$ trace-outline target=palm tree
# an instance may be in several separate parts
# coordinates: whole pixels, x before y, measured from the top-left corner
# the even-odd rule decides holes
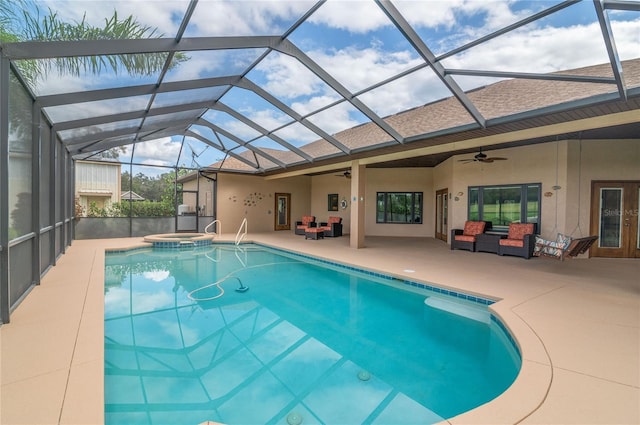
[[[28,4],[25,0],[0,0],[0,43],[27,41],[67,41],[157,38],[162,37],[156,29],[142,25],[132,16],[120,20],[116,10],[111,17],[105,19],[104,27],[95,27],[87,23],[85,14],[80,22],[69,23],[61,20],[55,11],[49,9],[47,14],[42,14],[36,4]],[[37,79],[54,69],[60,74],[76,75],[86,72],[98,75],[104,70],[109,69],[118,72],[124,71],[133,76],[149,75],[160,71],[166,62],[167,53],[147,53],[145,54],[123,54],[108,56],[89,56],[56,58],[48,60],[23,60],[15,63],[23,78],[30,83],[35,83]],[[188,59],[186,55],[177,52],[172,59],[171,68]]]

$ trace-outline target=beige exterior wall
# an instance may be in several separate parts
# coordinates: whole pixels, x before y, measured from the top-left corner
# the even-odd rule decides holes
[[[234,233],[238,231],[243,219],[247,218],[249,233],[274,231],[275,217],[275,193],[291,193],[291,222],[293,230],[296,220],[300,220],[303,215],[310,214],[311,196],[311,177],[305,176],[281,179],[268,180],[261,177],[222,173],[218,175],[217,218],[221,221],[223,233]]]
[[[448,190],[452,195],[449,205],[450,223],[450,229],[463,227],[467,218],[468,198],[468,187],[475,186],[538,183],[542,184],[542,194],[550,192],[551,196],[542,196],[541,215],[542,228],[540,233],[544,234],[552,229],[555,225],[556,201],[560,212],[564,210],[566,191],[552,189],[557,185],[566,188],[566,160],[567,142],[563,141],[513,148],[485,151],[489,156],[509,158],[508,160],[489,163],[470,162],[466,163],[458,160],[472,157],[473,154],[454,156],[436,168],[447,167],[452,169],[451,185]],[[564,222],[559,222],[557,227],[564,229]],[[441,180],[447,180],[443,171]],[[559,220],[563,217],[559,213]]]
[[[461,163],[458,159],[471,158],[473,154],[455,156],[433,168],[367,168],[365,187],[365,231],[368,236],[400,236],[433,237],[435,225],[435,190],[447,188],[450,195],[448,224],[450,229],[463,227],[467,216],[468,186],[542,183],[541,227],[540,232],[544,237],[554,237],[557,232],[586,236],[589,232],[591,180],[640,180],[640,144],[638,140],[624,141],[560,141],[536,145],[487,151],[490,156],[505,157],[509,160],[490,163]],[[222,221],[224,233],[236,232],[243,218],[247,216],[250,232],[265,232],[274,230],[274,196],[276,192],[291,193],[291,224],[307,213],[316,216],[318,222],[325,221],[330,215],[343,217],[343,234],[349,234],[351,226],[351,180],[340,176],[336,173],[310,177],[302,176],[270,180],[260,177],[219,173],[218,186],[218,218]],[[424,219],[422,224],[377,224],[375,215],[376,193],[380,191],[419,191],[424,193]],[[348,208],[328,212],[327,195],[334,193],[347,200]]]
[[[367,178],[366,182],[365,217],[365,234],[371,236],[434,237],[434,215],[435,211],[433,205],[435,194],[433,187],[433,168],[396,168],[392,169],[382,168],[367,168],[366,173]],[[423,219],[421,224],[376,224],[376,192],[423,192]]]
[[[462,155],[454,157],[436,167],[437,182],[447,182],[448,169],[452,169],[449,191],[454,198],[450,202],[450,228],[462,228],[467,216],[467,192],[469,186],[486,185],[498,185],[514,183],[542,183],[541,228],[539,233],[546,237],[554,237],[558,232],[582,236],[589,235],[591,196],[591,181],[596,180],[640,180],[640,143],[636,140],[591,141],[562,140],[559,141],[523,147],[486,151],[491,156],[507,157],[508,161],[497,161],[490,164],[474,163],[462,163],[457,160],[473,155]],[[460,191],[464,194],[455,202],[455,197]]]
[[[587,236],[590,232],[591,181],[604,180],[626,181],[631,180],[640,181],[640,139],[635,140],[585,141],[572,141],[568,143],[567,190],[567,205],[566,210],[560,210],[566,224],[566,232],[575,236]]]
[[[351,180],[342,176],[340,171],[335,173],[311,177],[311,207],[310,211],[315,215],[318,222],[326,222],[329,216],[337,216],[342,218],[343,230],[343,234],[350,234],[350,206]],[[344,210],[339,206],[337,211],[328,211],[328,194],[338,194],[339,202],[343,199],[347,200],[348,207]]]

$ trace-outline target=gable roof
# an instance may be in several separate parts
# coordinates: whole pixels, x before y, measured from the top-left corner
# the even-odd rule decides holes
[[[142,201],[146,199],[135,192],[131,191],[126,191],[121,194],[120,198],[123,200]]]

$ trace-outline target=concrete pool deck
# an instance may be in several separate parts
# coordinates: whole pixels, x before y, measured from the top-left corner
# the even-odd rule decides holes
[[[640,261],[627,259],[579,259],[560,262],[554,259],[502,257],[493,254],[453,251],[443,242],[428,238],[366,238],[366,249],[349,249],[349,237],[306,240],[290,231],[247,235],[250,240],[458,290],[502,299],[492,307],[517,339],[523,354],[523,368],[515,383],[497,399],[477,409],[446,421],[453,424],[640,424]],[[104,248],[121,248],[141,243],[142,238],[76,241],[12,314],[10,323],[0,327],[0,424],[98,424],[103,422],[103,350]]]

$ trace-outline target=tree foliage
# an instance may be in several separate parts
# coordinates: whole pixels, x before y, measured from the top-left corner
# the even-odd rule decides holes
[[[115,10],[113,15],[104,19],[104,26],[98,27],[88,24],[85,14],[79,22],[67,22],[62,20],[55,11],[48,9],[48,13],[43,13],[36,4],[28,4],[23,0],[0,0],[0,43],[28,41],[74,41],[107,40],[147,39],[163,37],[156,29],[141,24],[132,16],[121,19]],[[162,70],[168,57],[168,53],[146,53],[142,54],[120,54],[114,55],[61,57],[39,60],[23,60],[14,62],[25,80],[34,83],[54,69],[61,75],[70,75],[77,76],[87,73],[98,75],[107,70],[137,76],[151,75]],[[184,53],[175,53],[169,68],[177,66],[188,58]]]
[[[122,192],[132,191],[144,198],[144,201],[129,200],[125,199],[104,208],[99,207],[93,201],[85,212],[87,217],[161,217],[174,216],[176,212],[176,195],[175,188],[176,170],[161,174],[155,177],[139,173],[133,176],[126,170],[121,175],[121,188]],[[183,176],[189,172],[179,168],[176,175]]]

